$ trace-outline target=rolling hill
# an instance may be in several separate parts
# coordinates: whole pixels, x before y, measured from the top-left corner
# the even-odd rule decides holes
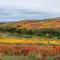
[[[50,19],[37,20],[23,20],[15,22],[12,22],[0,23],[0,31],[3,32],[17,33],[21,34],[19,35],[23,34],[23,35],[27,33],[28,35],[33,34],[46,33],[44,34],[49,33],[54,33],[52,34],[56,33],[60,33],[60,18],[48,18]]]
[[[12,22],[0,23],[0,43],[14,43],[27,44],[53,44],[57,45],[55,44],[60,45],[60,18],[49,18],[51,19],[37,20],[25,20],[14,22]]]
[[[36,29],[47,28],[60,28],[60,18],[48,18],[50,19],[38,20],[23,20],[15,22],[6,23],[0,24],[0,27],[8,28],[6,27],[12,28],[10,27],[14,28],[18,28],[16,29],[23,28],[31,29],[38,28]]]

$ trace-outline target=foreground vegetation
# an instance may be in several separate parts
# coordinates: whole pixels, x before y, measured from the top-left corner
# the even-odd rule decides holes
[[[55,45],[57,46],[55,46],[47,45],[49,46],[45,45],[20,45],[16,44],[18,45],[14,44],[10,45],[12,44],[0,44],[0,59],[3,60],[11,60],[9,59],[14,60],[60,60],[60,46]]]

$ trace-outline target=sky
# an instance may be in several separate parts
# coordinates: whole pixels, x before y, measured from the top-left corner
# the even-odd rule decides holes
[[[25,19],[44,19],[49,18],[60,17],[60,0],[0,0],[0,22],[13,21],[15,21]]]

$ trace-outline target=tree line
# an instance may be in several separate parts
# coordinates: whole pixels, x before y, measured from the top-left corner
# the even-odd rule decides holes
[[[42,36],[50,38],[54,37],[55,39],[55,37],[60,39],[60,28],[48,28],[36,29],[32,29],[22,28],[10,27],[0,27],[0,31],[3,32],[9,32],[15,34],[13,33],[18,33],[18,35],[28,35],[32,36],[33,35],[38,36]]]

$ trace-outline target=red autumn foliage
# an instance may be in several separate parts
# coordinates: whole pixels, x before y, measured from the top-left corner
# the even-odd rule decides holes
[[[53,56],[60,54],[60,46],[45,46],[33,45],[13,45],[5,44],[1,44],[0,47],[0,53],[9,54],[14,55],[18,55],[23,54],[24,55],[28,55],[28,53],[32,53],[35,52],[36,54],[40,54],[39,53],[44,56],[50,56],[48,55]]]

